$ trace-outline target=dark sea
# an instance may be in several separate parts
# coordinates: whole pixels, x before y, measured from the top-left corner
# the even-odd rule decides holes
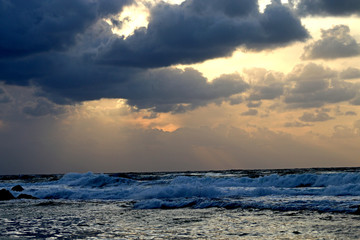
[[[360,233],[360,183],[360,168],[318,168],[313,169],[243,170],[192,172],[126,173],[101,174],[97,173],[72,173],[53,175],[20,175],[0,176],[0,189],[7,189],[16,197],[22,194],[28,194],[39,199],[18,199],[0,202],[0,239],[360,239]],[[25,189],[21,192],[10,190],[16,185],[20,185]]]

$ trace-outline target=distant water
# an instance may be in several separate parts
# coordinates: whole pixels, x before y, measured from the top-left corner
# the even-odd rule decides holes
[[[62,238],[87,239],[260,239],[358,239],[360,231],[360,216],[354,214],[360,204],[360,168],[328,168],[324,169],[246,170],[213,171],[201,172],[127,173],[104,174],[90,173],[70,173],[62,175],[34,175],[0,176],[0,189],[4,188],[9,190],[19,183],[25,190],[21,192],[39,198],[38,200],[24,200],[0,201],[0,239],[19,238],[51,239]],[[21,193],[11,191],[15,197]]]

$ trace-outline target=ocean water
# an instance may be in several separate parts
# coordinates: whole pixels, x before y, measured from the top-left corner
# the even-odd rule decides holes
[[[25,190],[21,193],[29,194],[40,199],[32,200],[19,199],[8,201],[0,201],[0,239],[220,239],[360,239],[360,216],[356,214],[360,201],[360,168],[330,168],[324,169],[243,170],[195,172],[131,173],[101,174],[97,173],[73,173],[54,175],[34,175],[0,176],[0,188],[10,189],[19,183]],[[19,192],[11,191],[14,196],[19,196]]]

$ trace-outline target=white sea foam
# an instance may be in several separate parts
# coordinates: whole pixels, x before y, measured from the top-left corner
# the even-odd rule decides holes
[[[349,211],[350,206],[360,204],[360,173],[354,172],[314,173],[290,174],[283,175],[277,174],[266,175],[258,177],[250,177],[243,174],[229,173],[224,174],[218,173],[204,173],[188,174],[182,173],[139,175],[119,175],[97,174],[90,172],[86,173],[67,173],[60,179],[56,181],[40,182],[24,182],[25,193],[29,194],[42,199],[105,200],[116,200],[135,201],[134,208],[171,208],[192,207],[196,208],[219,207],[231,208],[242,207],[249,207],[279,209],[310,209],[336,211]],[[9,188],[9,183],[0,183],[0,187]]]

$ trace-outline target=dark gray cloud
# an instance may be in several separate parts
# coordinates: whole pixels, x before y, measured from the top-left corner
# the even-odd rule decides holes
[[[206,15],[211,14],[215,12],[216,13],[224,14],[230,17],[245,17],[258,12],[258,5],[257,1],[249,0],[236,1],[232,0],[210,0],[206,1],[200,0],[188,0],[183,3],[183,7],[188,10],[190,10],[200,15]]]
[[[65,109],[61,106],[59,106],[45,99],[41,98],[38,98],[36,102],[32,103],[31,104],[24,107],[22,111],[27,115],[35,117],[39,117],[43,116],[52,115],[52,116],[57,115],[64,113],[65,113]]]
[[[238,75],[224,75],[210,82],[195,70],[158,69],[148,70],[149,67],[163,67],[178,63],[189,63],[198,62],[217,57],[229,55],[239,46],[255,50],[269,49],[305,39],[309,36],[299,20],[288,7],[275,1],[265,9],[264,13],[259,13],[257,1],[249,0],[237,1],[233,0],[219,1],[188,0],[179,5],[173,5],[162,2],[154,5],[151,9],[148,27],[136,30],[134,34],[126,38],[112,34],[111,26],[104,21],[104,16],[114,20],[113,15],[121,12],[123,6],[134,2],[130,0],[116,1],[51,0],[47,1],[33,0],[25,1],[18,0],[12,1],[0,0],[0,54],[0,81],[10,85],[33,86],[37,87],[37,94],[59,104],[67,104],[104,98],[125,98],[130,105],[140,109],[147,108],[157,112],[183,112],[213,102],[218,104],[225,101],[235,104],[242,102],[242,96],[236,95],[243,92],[249,87]],[[52,107],[41,104],[25,107],[24,112],[34,115],[42,115]],[[265,89],[260,91],[268,99],[277,94]]]
[[[156,119],[159,115],[159,113],[155,112],[150,112],[149,115],[143,117],[143,119]]]
[[[351,77],[356,77],[357,69],[351,68],[344,71],[336,71],[324,66],[312,63],[295,66],[289,74],[285,75],[281,73],[266,70],[261,68],[244,69],[245,77],[249,83],[249,88],[246,95],[246,100],[250,103],[249,107],[253,107],[252,102],[277,99],[285,104],[289,108],[318,108],[328,104],[338,103],[348,101],[355,105],[360,104],[356,96],[360,94],[358,84],[345,80]]]
[[[82,41],[77,46],[78,53],[71,55],[64,53],[57,53],[39,54],[33,57],[29,57],[4,61],[0,61],[0,76],[6,79],[7,84],[36,85],[41,91],[37,94],[44,96],[57,103],[64,104],[103,98],[126,98],[129,104],[141,109],[148,108],[161,112],[182,112],[202,106],[214,101],[230,101],[229,97],[234,94],[240,93],[247,89],[247,84],[237,75],[224,75],[216,79],[211,83],[197,71],[193,69],[182,70],[167,68],[150,70],[110,66],[94,63],[93,57],[101,46],[106,45],[106,36],[113,37],[109,26],[103,22],[99,22],[81,36]],[[102,38],[96,38],[96,43],[90,40],[101,33]],[[26,108],[27,112],[31,113],[30,108]]]
[[[249,110],[242,113],[240,114],[243,116],[256,116],[258,114],[258,110],[254,109],[247,109]]]
[[[249,103],[249,107],[254,107],[263,100],[282,99],[291,107],[320,107],[327,103],[350,101],[356,105],[356,90],[353,85],[338,78],[338,72],[313,64],[295,68],[286,78],[281,74],[265,70],[255,74],[257,79],[248,85],[238,74],[224,75],[211,82],[194,69],[153,68],[177,63],[196,62],[220,56],[229,55],[239,46],[255,50],[277,47],[298,40],[303,40],[309,35],[288,7],[275,1],[265,9],[264,13],[260,13],[256,1],[239,1],[231,0],[224,2],[217,0],[208,1],[188,0],[179,5],[173,5],[162,3],[155,5],[151,10],[148,29],[139,29],[126,39],[113,34],[110,25],[101,19],[119,12],[123,6],[132,1],[110,1],[106,2],[94,1],[90,6],[88,1],[63,1],[64,7],[56,0],[42,2],[33,0],[28,2],[36,14],[32,15],[30,9],[21,6],[19,13],[24,13],[27,28],[38,28],[38,32],[43,34],[22,45],[22,50],[17,49],[20,45],[11,45],[11,34],[7,32],[4,38],[0,40],[1,49],[6,49],[0,60],[0,80],[11,85],[35,86],[39,97],[45,97],[59,105],[104,98],[123,98],[135,109],[149,109],[155,112],[165,112],[180,113],[213,103],[219,104],[225,101],[231,104],[240,104],[244,98],[241,93],[249,91],[246,99]],[[39,116],[57,113],[57,105],[39,101],[25,107],[22,112],[34,116]],[[23,1],[10,2],[3,0],[1,7],[2,12],[11,19],[15,19],[15,7]],[[52,21],[51,14],[60,16],[52,30],[47,33],[48,24]],[[10,31],[25,20],[21,19],[12,23],[2,23]],[[43,39],[49,39],[59,30],[60,37],[50,45]],[[24,31],[22,42],[31,37],[32,32]],[[60,5],[57,10],[46,12],[47,8]],[[0,94],[3,103],[8,101],[6,94]],[[62,9],[68,9],[65,15],[59,15]],[[114,61],[105,61],[105,57],[114,57]],[[32,19],[44,15],[39,22]],[[77,22],[73,26],[69,22]]]
[[[119,91],[123,91],[123,98],[128,99],[127,103],[141,109],[151,108],[156,112],[172,112],[177,113],[203,106],[211,102],[222,101],[231,101],[230,96],[243,92],[248,88],[248,84],[237,74],[223,75],[210,82],[199,72],[191,68],[183,70],[167,68],[168,69],[157,69],[151,70],[137,74],[131,81],[126,82],[120,87]]]
[[[247,103],[247,107],[252,108],[256,108],[261,106],[262,102],[260,101],[256,102],[250,101]]]
[[[69,46],[75,44],[78,36],[99,19],[106,16],[120,12],[123,6],[132,2],[131,0],[113,0],[101,1],[97,0],[93,1],[75,0],[50,0],[46,1],[38,0],[15,0],[11,1],[5,0],[0,0],[0,58],[16,57],[29,55],[54,50],[67,50]]]
[[[353,111],[348,111],[344,113],[346,114],[344,115],[349,116],[357,116],[357,113]]]
[[[349,34],[350,30],[348,26],[344,25],[337,25],[330,29],[326,30],[322,30],[322,38],[319,40],[304,47],[304,52],[301,58],[304,59],[332,59],[356,56],[360,54],[360,46],[354,38]]]
[[[61,116],[65,116],[73,106],[58,105],[43,97],[37,96],[34,93],[36,92],[36,88],[32,87],[28,87],[8,85],[3,85],[4,92],[7,99],[9,100],[2,102],[0,101],[0,120],[9,124],[19,121],[21,122],[22,120],[26,121],[37,118],[42,117],[57,118]],[[5,95],[4,94],[0,94],[0,99],[1,101],[1,95]]]
[[[358,114],[354,111],[347,111],[345,112],[341,111],[340,106],[336,106],[334,109],[335,115],[340,116],[355,116]]]
[[[231,105],[235,105],[239,104],[243,102],[243,97],[241,96],[233,96],[235,97],[230,97],[228,100],[229,104]]]
[[[309,15],[332,16],[340,16],[356,14],[360,14],[360,1],[356,0],[340,0],[342,1],[336,0],[300,0],[297,6],[297,11],[299,14],[304,16]]]
[[[358,90],[354,86],[353,84],[346,82],[338,78],[338,73],[328,68],[312,63],[305,65],[297,65],[287,77],[288,83],[287,90],[285,94],[284,102],[288,104],[289,107],[298,108],[305,108],[320,107],[328,103],[335,103],[345,101],[349,101],[355,97]]]
[[[43,95],[59,103],[98,99],[102,97],[111,97],[112,85],[123,81],[128,78],[132,71],[131,69],[124,70],[95,64],[93,59],[101,48],[109,42],[115,36],[112,32],[110,26],[101,19],[109,14],[114,14],[120,11],[122,6],[132,1],[84,1],[80,0],[70,1],[38,1],[33,0],[29,1],[12,1],[9,7],[4,7],[6,2],[2,1],[3,6],[2,11],[13,18],[19,18],[15,10],[19,4],[20,13],[24,12],[25,16],[42,19],[39,27],[37,22],[27,20],[25,26],[30,29],[39,28],[42,32],[35,36],[28,36],[26,31],[18,33],[22,36],[12,36],[26,42],[11,46],[11,33],[7,33],[0,43],[0,48],[5,49],[9,54],[2,54],[0,60],[0,79],[7,84],[28,86],[33,84],[43,91]],[[22,22],[15,21],[10,23],[10,27],[16,29],[22,27]],[[55,26],[50,30],[46,26],[53,21],[64,29],[59,29]],[[23,2],[34,5],[34,9],[21,6]],[[52,34],[58,36],[57,40],[52,41]],[[59,16],[55,20],[51,18],[52,15]],[[19,52],[18,47],[25,48]],[[81,21],[87,22],[82,25]],[[34,17],[32,11],[36,12]],[[29,29],[29,34],[33,33]]]
[[[320,111],[319,112],[313,113],[307,112],[303,113],[303,115],[298,119],[304,122],[316,122],[327,121],[333,119],[333,117],[329,116],[326,112]]]
[[[111,64],[121,66],[150,67],[159,67],[182,63],[186,64],[198,62],[217,57],[230,56],[236,48],[242,46],[254,50],[270,49],[288,44],[295,41],[303,41],[309,36],[307,30],[302,26],[300,21],[288,7],[282,5],[276,1],[266,7],[264,13],[260,13],[256,1],[245,0],[243,1],[229,0],[225,2],[217,0],[202,1],[198,0],[188,0],[179,5],[173,5],[165,3],[156,4],[151,10],[148,27],[139,29],[132,35],[127,38],[117,38],[100,57],[99,61],[105,64]]]
[[[0,93],[0,103],[7,103],[11,101],[11,98],[10,97],[6,95],[1,95]]]
[[[0,104],[3,103],[7,103],[11,101],[11,98],[7,93],[1,86],[0,88]]]
[[[281,96],[283,93],[284,89],[284,84],[281,82],[277,82],[275,83],[270,83],[269,85],[265,86],[254,86],[250,95],[248,99],[253,101],[266,100],[271,100]]]
[[[144,69],[122,68],[111,66],[93,64],[92,60],[76,57],[70,58],[66,55],[60,54],[54,54],[49,59],[47,69],[37,72],[38,78],[34,78],[31,83],[39,88],[38,94],[45,97],[59,104],[67,104],[89,100],[94,100],[106,97],[109,98],[126,98],[129,105],[142,109],[149,108],[155,111],[162,112],[182,112],[206,105],[215,101],[232,101],[235,99],[229,97],[235,94],[242,93],[248,88],[248,84],[241,79],[239,75],[224,75],[214,80],[210,83],[200,72],[190,68],[183,71],[175,68],[168,68],[148,70]],[[28,62],[30,66],[33,61],[26,59],[17,61],[13,60],[12,66],[3,71],[15,73],[11,76],[16,76],[18,65],[24,65]],[[25,86],[27,78],[22,76],[32,75],[36,68],[29,68],[28,72],[23,71],[20,77],[6,81],[10,84],[23,81]],[[42,56],[38,56],[39,62],[47,62],[46,58]],[[53,62],[61,64],[60,67]]]

